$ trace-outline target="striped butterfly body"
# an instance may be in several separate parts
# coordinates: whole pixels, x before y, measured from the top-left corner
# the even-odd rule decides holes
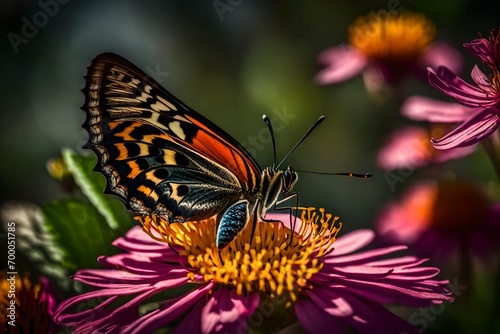
[[[265,216],[266,211],[274,206],[280,194],[289,192],[299,178],[293,169],[277,170],[269,167],[262,170],[244,147],[223,130],[179,100],[133,64],[118,55],[105,53],[96,57],[89,66],[84,89],[85,102],[82,108],[87,116],[83,126],[90,134],[86,147],[97,153],[98,161],[95,169],[103,174],[107,180],[105,192],[116,196],[121,199],[129,210],[142,214],[153,214],[163,217],[170,223],[201,220],[217,215],[216,245],[220,250],[230,242],[251,222],[252,227]]]

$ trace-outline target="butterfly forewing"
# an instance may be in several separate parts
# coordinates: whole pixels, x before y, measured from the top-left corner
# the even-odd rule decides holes
[[[89,67],[84,92],[86,99],[83,109],[88,115],[83,127],[90,133],[87,147],[95,151],[99,159],[96,169],[104,174],[107,180],[107,191],[119,197],[129,209],[141,213],[155,213],[166,217],[172,221],[196,220],[206,218],[218,213],[239,199],[244,192],[254,191],[260,184],[260,169],[255,161],[238,142],[221,129],[180,101],[131,63],[117,55],[106,53],[95,58]]]

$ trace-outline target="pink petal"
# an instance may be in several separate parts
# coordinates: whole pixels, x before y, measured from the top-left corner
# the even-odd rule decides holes
[[[418,127],[406,127],[398,130],[393,133],[379,152],[377,159],[379,166],[386,170],[393,170],[397,169],[412,170],[422,167],[431,163],[442,162],[463,157],[475,152],[476,147],[472,146],[443,151],[437,151],[431,146],[430,137],[426,129]],[[435,128],[431,134],[441,137],[444,132],[442,128]],[[457,104],[454,104],[471,112],[474,110]]]
[[[175,327],[175,329],[170,334],[201,333],[201,311],[205,304],[205,300],[201,299],[203,300],[198,301],[196,305],[187,313],[186,317],[182,320],[180,324]]]
[[[445,150],[457,147],[463,147],[475,144],[484,138],[492,134],[500,125],[500,110],[493,109],[479,109],[474,115],[451,132],[445,136],[438,140],[431,138],[433,144],[436,149]]]
[[[412,96],[405,100],[401,108],[402,115],[410,119],[421,121],[426,121],[436,123],[461,122],[470,117],[473,109],[469,108],[457,103],[444,102],[421,96]]]
[[[437,191],[437,184],[433,182],[427,181],[410,187],[405,194],[401,202],[393,202],[388,204],[383,210],[375,222],[376,229],[380,236],[391,243],[396,244],[400,244],[413,245],[422,235],[427,228],[427,216],[423,214],[415,214],[413,208],[425,208],[427,204]]]
[[[448,281],[441,282],[435,281],[428,283],[424,282],[416,275],[414,279],[409,273],[406,275],[400,275],[400,279],[396,279],[395,275],[391,273],[384,278],[369,280],[359,279],[352,279],[347,276],[330,276],[338,282],[335,284],[323,284],[328,291],[334,291],[338,293],[345,291],[360,298],[360,299],[373,301],[381,304],[396,303],[411,306],[420,306],[427,305],[432,302],[453,301],[454,299],[444,286]],[[428,270],[428,274],[422,277],[429,277],[431,274],[436,275],[436,271],[432,272]],[[329,292],[322,292],[323,297],[327,296]],[[437,270],[436,268],[430,268]]]
[[[157,261],[153,262],[150,257],[142,256],[134,254],[121,253],[116,255],[99,257],[98,261],[103,264],[109,267],[124,269],[131,273],[139,275],[158,275],[159,272],[167,276],[169,272],[176,270],[181,270],[187,273],[187,270],[183,268],[177,263],[164,263]]]
[[[339,296],[337,294],[333,289],[331,290],[323,288],[315,288],[317,289],[307,290],[306,292],[313,302],[326,313],[332,316],[341,317],[351,316],[354,312],[354,311],[347,301]]]
[[[363,74],[363,79],[366,89],[370,92],[376,94],[383,94],[382,90],[391,79],[388,79],[379,66],[367,66]]]
[[[334,242],[334,250],[335,256],[338,256],[351,253],[368,245],[375,238],[375,234],[372,230],[364,229],[359,229],[341,236]]]
[[[382,248],[374,249],[358,253],[347,255],[339,256],[335,252],[337,249],[325,256],[323,262],[330,264],[341,264],[361,262],[366,262],[370,259],[382,256],[402,250],[407,249],[407,246],[401,245],[397,245],[399,246],[394,246]]]
[[[126,288],[132,285],[136,287],[140,285],[144,285],[151,286],[155,285],[159,282],[167,281],[171,284],[170,288],[176,287],[186,283],[190,280],[187,276],[187,270],[183,269],[179,269],[160,274],[147,276],[132,274],[128,272],[119,270],[93,269],[88,270],[83,270],[79,271],[72,277],[73,279],[90,285],[103,288]]]
[[[439,67],[436,73],[435,71],[428,67],[428,78],[431,85],[454,98],[459,102],[469,107],[488,106],[497,103],[498,99],[494,97],[490,97],[481,89],[466,82],[445,67]]]
[[[406,268],[397,268],[396,266],[378,267],[372,265],[372,263],[367,263],[366,265],[340,266],[336,268],[332,268],[331,273],[340,274],[350,278],[348,279],[363,280],[374,280],[386,278],[390,275],[390,279],[394,280],[398,279],[398,275],[402,272],[404,281],[410,276],[414,279],[422,280],[434,278],[440,271],[436,268],[430,268],[420,267],[412,269]],[[418,275],[412,274],[417,273]]]
[[[471,71],[471,76],[475,83],[479,86],[486,90],[486,89],[490,89],[492,86],[492,84],[487,76],[476,64]]]
[[[367,63],[367,59],[356,49],[350,46],[343,45],[343,46],[334,47],[322,52],[318,57],[319,62],[326,64],[326,68],[322,70],[316,75],[315,80],[318,84],[330,84],[344,81],[360,73],[365,67]]]
[[[308,332],[327,333],[335,333],[343,331],[333,331],[329,328],[320,332],[317,328],[322,328],[326,324],[332,324],[341,323],[348,324],[356,329],[358,333],[397,333],[404,329],[404,332],[417,333],[416,329],[400,318],[396,316],[379,304],[365,299],[360,299],[346,291],[326,288],[321,289],[307,290],[306,292],[310,297],[313,302],[306,305],[311,308],[311,310],[322,316],[321,323],[316,322],[312,323],[305,319],[299,317],[299,313],[296,311],[297,316]],[[307,312],[303,308],[299,311]],[[310,315],[311,312],[305,314]],[[312,319],[319,318],[317,316]]]
[[[329,316],[317,305],[313,302],[307,299],[303,299],[305,300],[300,300],[295,303],[295,313],[302,327],[309,333],[317,334],[330,333],[342,333],[343,329],[339,323],[336,318]]]
[[[379,166],[386,170],[393,170],[398,168],[413,169],[427,165],[433,157],[433,151],[435,151],[429,144],[428,133],[426,129],[418,127],[404,127],[394,132],[387,141],[387,142],[381,149],[378,154],[377,159]]]
[[[492,101],[491,105],[499,104],[497,103],[500,102],[500,94],[492,83],[487,75],[483,71],[482,72],[476,64],[471,71],[471,76],[474,81],[479,87],[485,91],[488,96],[490,96]],[[490,106],[485,104],[484,107]]]
[[[406,321],[400,318],[388,310],[383,306],[379,304],[364,300],[360,300],[343,291],[338,294],[346,299],[356,311],[356,313],[349,322],[357,333],[392,333],[419,334],[420,332]]]
[[[129,334],[151,333],[156,329],[171,323],[193,306],[198,301],[206,295],[209,290],[213,288],[213,283],[202,285],[196,289],[186,294],[171,300],[170,300],[159,308],[141,317],[127,327],[123,332],[123,334]],[[201,316],[199,312],[197,316]]]
[[[428,66],[435,68],[441,66],[445,66],[451,70],[451,71],[456,73],[460,71],[463,65],[464,61],[462,56],[460,52],[448,44],[443,42],[436,42],[431,44],[425,53],[421,56],[420,62],[424,68]]]
[[[112,244],[117,247],[121,249],[130,253],[138,253],[143,255],[152,257],[156,256],[160,256],[164,259],[173,254],[179,257],[169,246],[164,243],[161,243],[152,239],[151,237],[144,232],[140,226],[135,226],[129,230],[124,237],[121,237],[115,240]]]
[[[88,303],[88,299],[97,298],[97,297],[86,294],[82,295],[80,294],[81,298],[74,297],[66,300],[58,306],[54,314],[54,319],[57,323],[62,324],[66,326],[75,326],[83,320],[87,320],[90,318],[96,318],[97,314],[96,310],[100,310],[104,313],[109,315],[110,311],[105,311],[106,306],[113,304],[117,300],[118,296],[108,298],[96,305],[94,304],[91,305],[96,307],[80,311],[76,313],[66,313],[67,309],[71,308],[74,304],[85,305]],[[99,296],[100,300],[102,300],[102,296]]]
[[[265,217],[267,219],[271,220],[275,220],[283,222],[288,222],[290,219],[290,215],[287,213],[267,213]],[[292,217],[293,219],[293,216]]]
[[[492,68],[496,67],[493,57],[492,58],[493,53],[491,49],[491,46],[488,40],[484,38],[476,39],[469,43],[464,43],[463,47],[470,53],[475,56],[481,59],[485,63]]]
[[[477,150],[477,146],[476,144],[472,144],[472,145],[464,147],[458,147],[451,149],[445,150],[441,150],[438,152],[440,153],[435,155],[434,160],[435,162],[440,163],[451,160],[458,159],[462,158],[469,155],[473,153]]]
[[[255,310],[258,307],[260,299],[258,293],[253,293],[246,295],[237,295],[235,289],[222,288],[215,291],[202,310],[201,321],[201,329],[203,333],[236,333],[240,332],[245,333],[247,330],[247,319]]]
[[[362,280],[377,279],[381,279],[386,277],[393,272],[393,268],[383,268],[373,267],[369,265],[364,265],[357,264],[359,265],[347,266],[349,265],[339,266],[335,268],[331,267],[322,270],[324,274],[331,274],[344,276],[350,279]]]

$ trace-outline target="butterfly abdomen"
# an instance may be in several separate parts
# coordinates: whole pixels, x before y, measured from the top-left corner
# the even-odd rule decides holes
[[[248,223],[249,217],[249,211],[248,206],[249,202],[246,200],[241,200],[230,206],[221,217],[218,227],[216,239],[216,246],[220,249],[224,248],[227,244],[234,240],[237,235],[245,228]]]

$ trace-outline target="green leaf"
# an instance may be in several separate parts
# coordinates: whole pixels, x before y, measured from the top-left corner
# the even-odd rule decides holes
[[[93,171],[97,161],[94,156],[83,156],[70,149],[63,149],[62,152],[63,159],[74,179],[76,183],[81,189],[84,194],[96,208],[105,219],[105,222],[113,229],[118,229],[123,233],[135,224],[131,214],[127,212],[122,202],[118,199],[103,193],[106,183],[105,177]]]
[[[97,263],[97,257],[101,255],[108,255],[119,251],[110,243],[121,234],[117,231],[112,231],[106,223],[104,218],[90,202],[72,198],[67,198],[49,203],[42,207],[45,222],[48,230],[53,237],[55,242],[65,251],[61,262],[63,266],[71,270],[82,268],[98,268],[102,266]]]

